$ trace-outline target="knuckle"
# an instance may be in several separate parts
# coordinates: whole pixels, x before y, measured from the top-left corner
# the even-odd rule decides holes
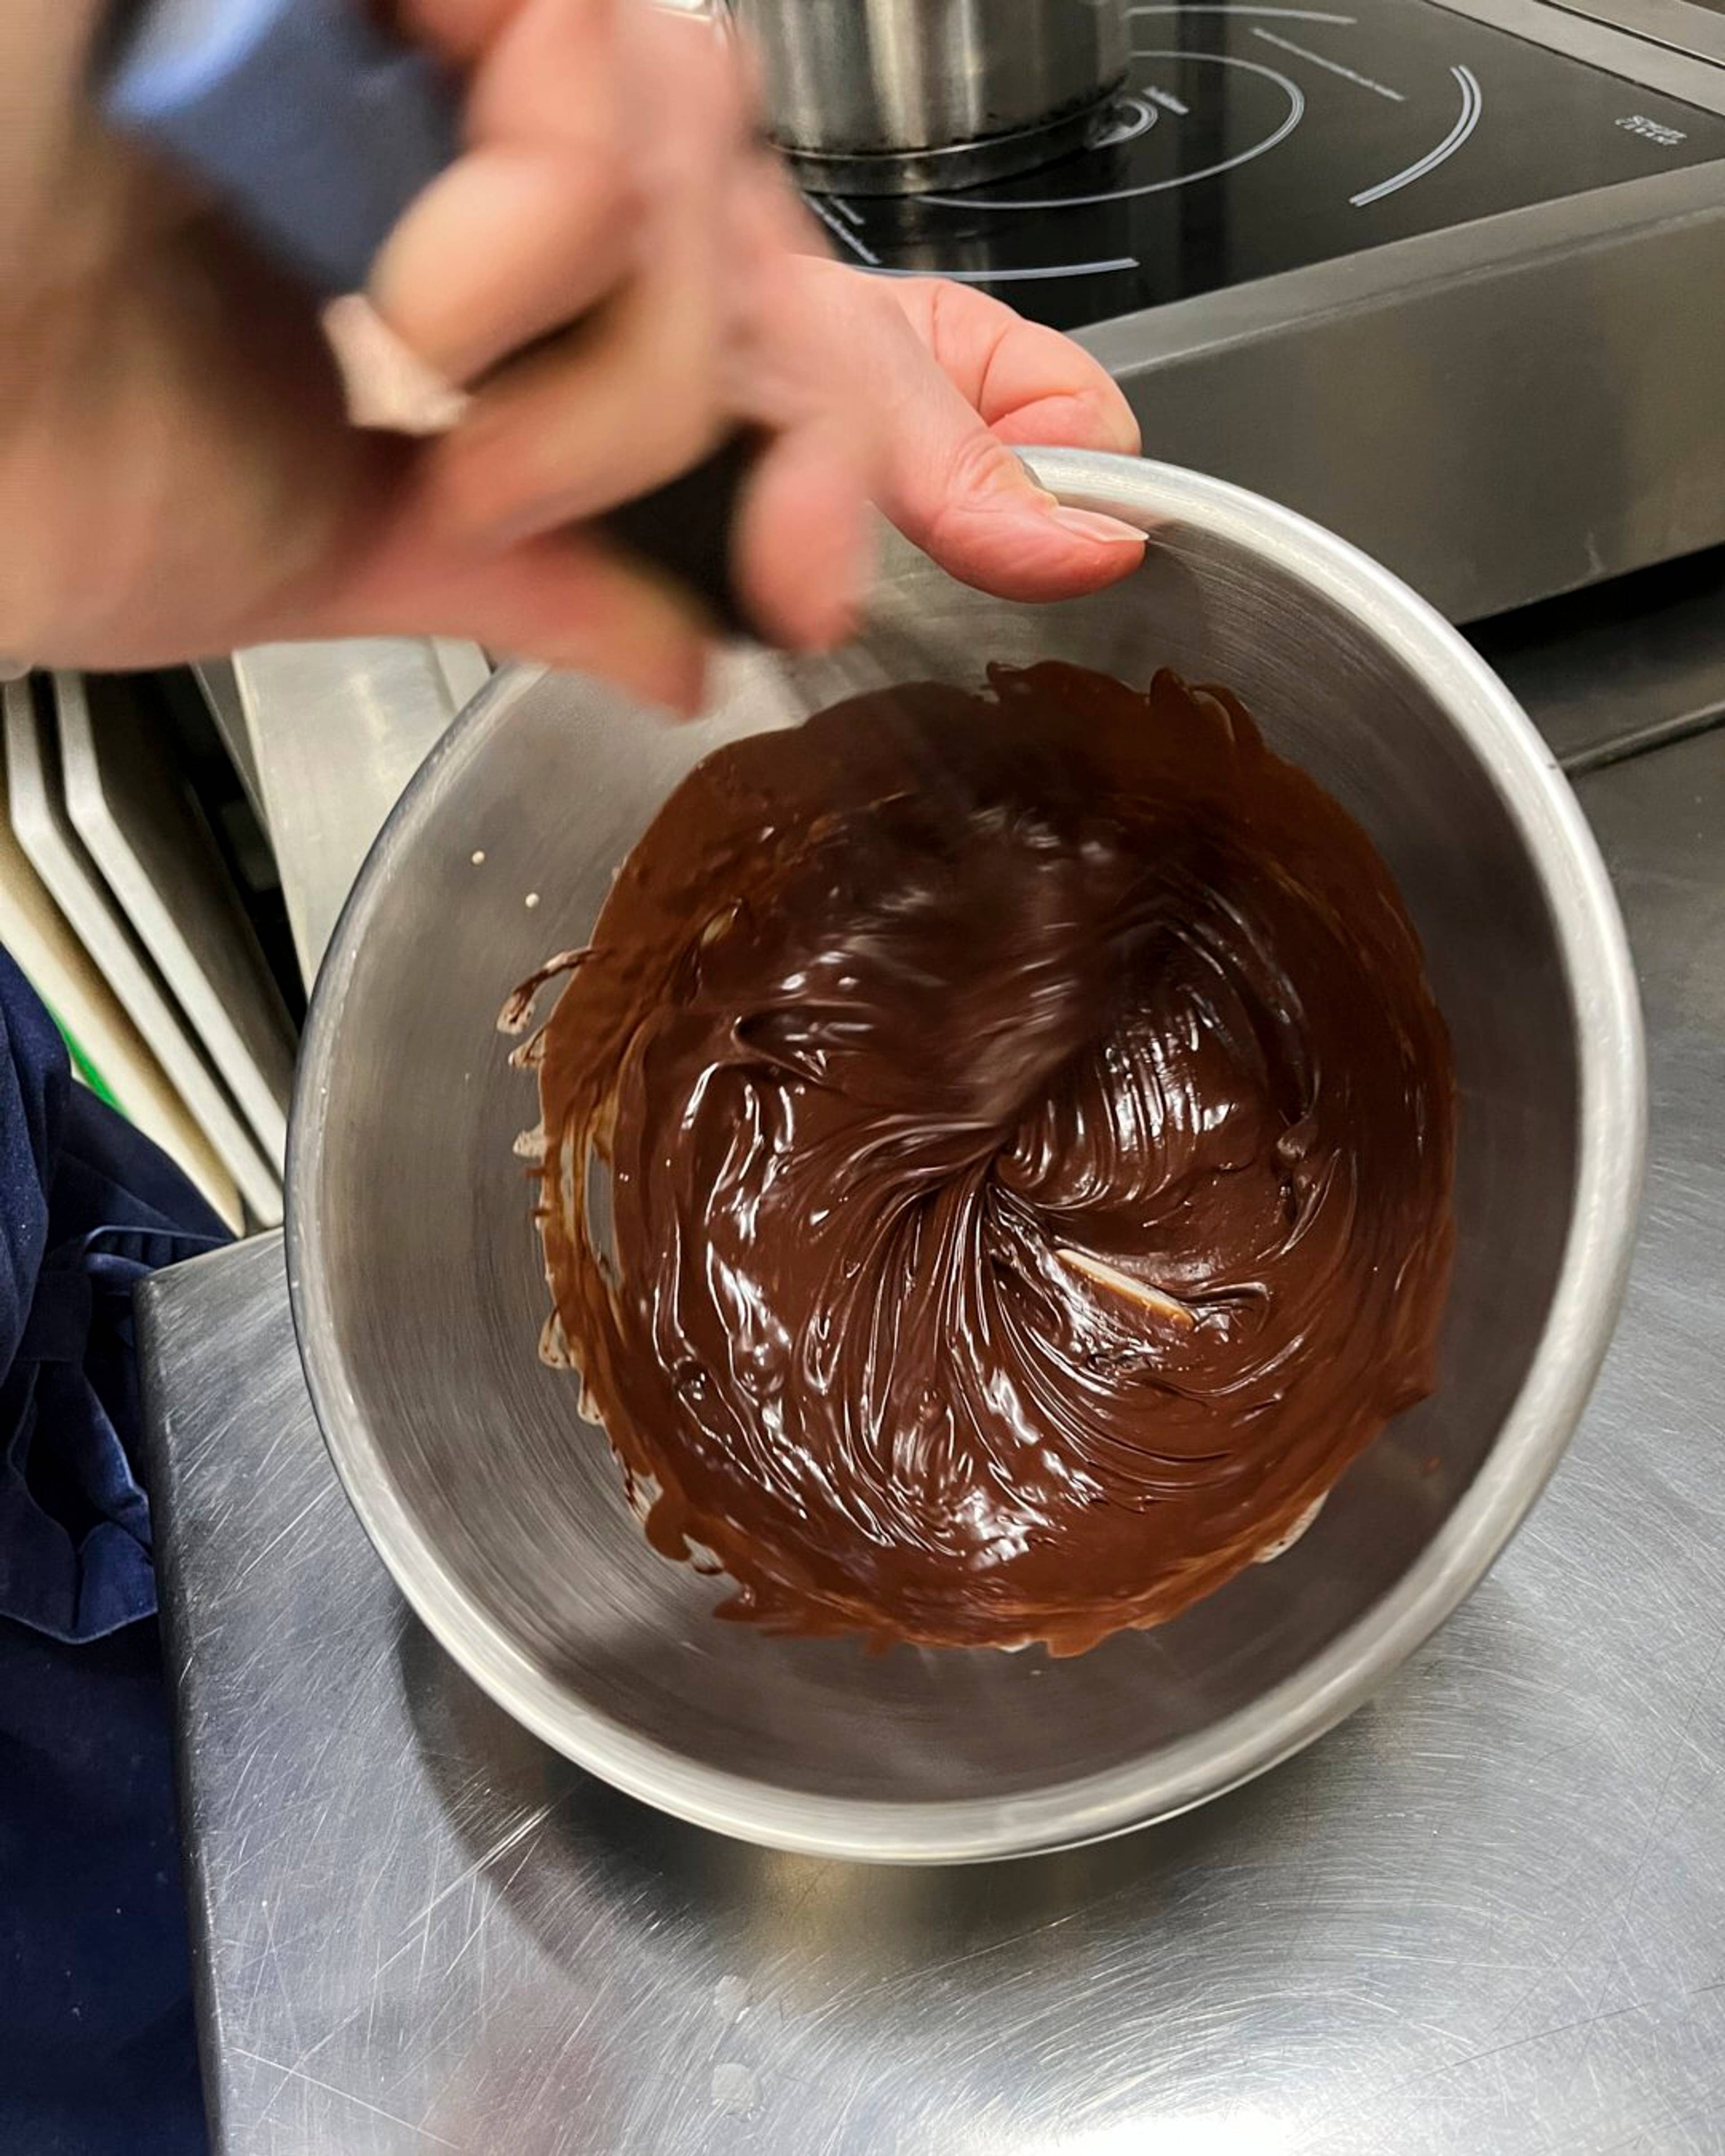
[[[974,429],[968,429],[953,449],[948,471],[947,499],[964,505],[995,492],[1003,482],[1016,479],[1019,467],[1012,449],[978,422]]]

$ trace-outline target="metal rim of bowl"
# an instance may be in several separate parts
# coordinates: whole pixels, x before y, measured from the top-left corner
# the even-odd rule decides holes
[[[581,1702],[543,1674],[452,1577],[398,1494],[339,1362],[314,1208],[332,1065],[339,1053],[342,1014],[375,891],[391,875],[436,800],[521,691],[506,680],[475,700],[422,767],[379,834],[344,908],[315,989],[296,1085],[288,1156],[286,1245],[291,1306],[310,1394],[337,1474],[372,1542],[420,1620],[474,1681],[546,1743],[631,1795],[694,1824],[769,1847],[830,1858],[917,1863],[967,1862],[1074,1846],[1173,1816],[1238,1787],[1301,1749],[1350,1714],[1458,1607],[1507,1542],[1555,1468],[1590,1390],[1624,1291],[1637,1214],[1645,1137],[1645,1076],[1640,1010],[1623,923],[1593,836],[1553,757],[1509,692],[1459,634],[1407,586],[1345,542],[1289,511],[1219,480],[1145,460],[1066,449],[1025,452],[1038,481],[1065,502],[1155,526],[1186,520],[1265,554],[1358,621],[1427,683],[1471,745],[1517,826],[1544,887],[1579,1028],[1579,1135],[1572,1221],[1548,1319],[1522,1389],[1484,1464],[1438,1533],[1391,1592],[1302,1669],[1245,1708],[1157,1755],[1076,1782],[1004,1799],[909,1802],[811,1796],[694,1763]]]

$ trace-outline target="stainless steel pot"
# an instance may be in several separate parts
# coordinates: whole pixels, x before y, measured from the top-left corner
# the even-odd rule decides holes
[[[1130,58],[1126,0],[728,0],[758,50],[773,131],[806,184],[820,192],[892,194],[969,185],[1028,169],[1081,145],[1098,108],[1123,84]]]
[[[712,1619],[718,1587],[649,1552],[602,1435],[578,1419],[578,1386],[535,1354],[547,1299],[514,1137],[536,1119],[532,1086],[509,1068],[494,1023],[508,988],[552,952],[583,942],[619,860],[678,779],[712,746],[786,716],[772,661],[738,657],[711,716],[673,729],[583,679],[516,670],[472,705],[408,791],[364,869],[319,978],[301,1065],[288,1170],[292,1301],[311,1394],[347,1490],[410,1603],[468,1672],[548,1743],[636,1795],[703,1825],[783,1847],[851,1857],[966,1860],[1081,1841],[1181,1810],[1245,1779],[1309,1742],[1361,1702],[1472,1589],[1551,1474],[1584,1399],[1613,1322],[1630,1245],[1644,1140],[1642,1040],[1620,919],[1588,829],[1550,757],[1500,681],[1421,600],[1341,541],[1224,484],[1133,459],[1034,451],[1038,476],[1064,499],[1155,530],[1146,567],[1121,590],[1050,609],[1016,608],[959,587],[905,547],[889,560],[886,599],[974,665],[1055,654],[1142,679],[1163,662],[1239,690],[1279,748],[1299,759],[1367,824],[1400,880],[1453,1033],[1463,1094],[1456,1198],[1460,1243],[1438,1394],[1395,1423],[1348,1474],[1303,1541],[1156,1632],[1119,1636],[1085,1657],[903,1650],[871,1658],[849,1644],[778,1640]]]

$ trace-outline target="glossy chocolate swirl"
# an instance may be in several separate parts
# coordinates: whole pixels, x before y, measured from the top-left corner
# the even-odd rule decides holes
[[[691,773],[634,850],[530,1060],[538,1064],[547,1151],[543,1234],[560,1337],[643,1502],[655,1546],[729,1573],[728,1614],[797,1633],[1078,1651],[1117,1628],[1164,1620],[1286,1537],[1390,1416],[1429,1392],[1450,1262],[1454,1087],[1449,1047],[1414,934],[1385,867],[1360,828],[1312,780],[1270,752],[1236,702],[1160,675],[1148,696],[1052,664],[992,675],[988,696],[927,687],[855,701],[787,733],[724,747]]]

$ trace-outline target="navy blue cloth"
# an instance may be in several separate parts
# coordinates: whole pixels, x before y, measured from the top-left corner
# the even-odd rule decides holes
[[[0,2148],[8,2156],[206,2156],[208,2143],[198,2065],[168,1725],[155,1623],[151,1620],[76,1648],[0,1620]]]
[[[141,1474],[139,1386],[131,1317],[131,1290],[144,1274],[225,1240],[223,1225],[166,1157],[72,1078],[59,1032],[10,957],[0,950],[0,2148],[9,2156],[202,2156],[207,2146],[196,2060],[167,1709],[157,1634],[149,1507]]]

